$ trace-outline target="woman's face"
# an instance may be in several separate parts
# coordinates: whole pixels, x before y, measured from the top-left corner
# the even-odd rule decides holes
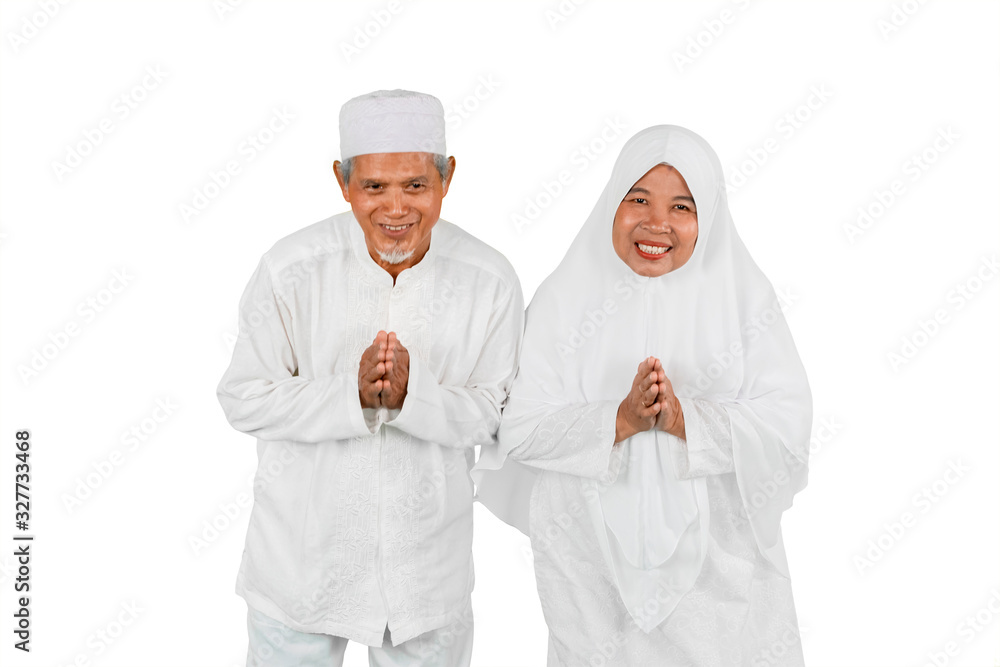
[[[657,277],[678,269],[691,258],[698,235],[697,213],[694,200],[681,174],[672,166],[658,164],[635,183],[617,208],[613,224],[612,239],[616,254],[637,274],[649,277]]]

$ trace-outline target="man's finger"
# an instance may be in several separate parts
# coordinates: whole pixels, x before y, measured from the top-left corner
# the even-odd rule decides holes
[[[373,359],[369,359],[367,360],[363,358],[359,368],[361,376],[366,381],[371,382],[381,377],[383,373],[379,371],[378,367],[379,363]]]
[[[642,375],[638,373],[634,376],[632,384],[631,391],[635,391],[638,388],[642,381]]]
[[[644,406],[647,406],[653,402],[655,402],[658,393],[656,385],[651,385],[646,388],[642,393],[642,401]]]
[[[651,406],[641,408],[640,413],[641,417],[646,418],[652,417],[660,412],[661,408],[661,403],[655,401]]]

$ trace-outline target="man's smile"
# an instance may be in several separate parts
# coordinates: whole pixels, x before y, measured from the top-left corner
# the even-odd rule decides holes
[[[398,225],[390,225],[378,223],[377,225],[382,233],[392,238],[396,239],[401,238],[407,234],[411,227],[412,227],[417,223],[409,223]]]

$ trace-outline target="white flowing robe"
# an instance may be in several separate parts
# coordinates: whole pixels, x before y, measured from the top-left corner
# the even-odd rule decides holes
[[[680,127],[658,126],[640,132],[625,145],[604,192],[558,268],[539,288],[529,308],[519,371],[503,414],[498,447],[485,449],[473,473],[480,501],[501,518],[531,536],[539,596],[550,632],[549,665],[647,665],[699,667],[803,664],[779,518],[805,484],[812,403],[807,380],[773,289],[739,239],[729,213],[721,164],[705,140]],[[654,279],[635,275],[613,251],[611,232],[615,210],[630,187],[654,165],[670,163],[683,175],[697,204],[699,233],[693,256],[681,268]],[[615,444],[615,415],[643,358],[658,356],[681,404],[686,423],[686,441],[654,429]]]
[[[396,281],[370,258],[358,221],[347,211],[283,238],[263,256],[240,302],[240,332],[231,364],[218,386],[218,397],[228,419],[236,429],[256,437],[259,463],[254,483],[254,503],[235,590],[251,607],[299,631],[335,635],[379,647],[387,625],[394,645],[470,616],[470,597],[474,579],[471,548],[473,487],[469,474],[476,445],[494,443],[501,410],[514,375],[523,327],[523,301],[517,276],[503,255],[442,219],[433,228],[430,249],[418,264],[401,272]],[[362,409],[357,389],[360,358],[379,330],[394,331],[409,353],[408,391],[401,410]]]

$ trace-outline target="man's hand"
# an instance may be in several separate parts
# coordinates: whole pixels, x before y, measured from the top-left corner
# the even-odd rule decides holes
[[[660,378],[657,402],[660,406],[656,421],[655,427],[659,430],[665,431],[682,439],[686,439],[686,434],[684,417],[681,405],[673,391],[671,383],[664,373],[659,361],[657,361],[655,370]]]
[[[665,379],[659,360],[654,357],[649,357],[639,364],[638,370],[629,393],[619,406],[616,421],[615,444],[636,434],[653,428],[657,422],[657,415],[663,407],[657,399],[661,392],[659,379]]]
[[[383,378],[386,373],[388,342],[388,336],[385,331],[379,331],[373,343],[364,351],[360,362],[358,380],[360,404],[364,408],[377,408],[381,406],[380,395],[384,388]]]
[[[409,367],[409,358],[408,351],[399,341],[394,332],[389,332],[387,336],[388,345],[385,356],[385,373],[383,377],[380,396],[381,404],[389,409],[401,409],[407,394]]]

